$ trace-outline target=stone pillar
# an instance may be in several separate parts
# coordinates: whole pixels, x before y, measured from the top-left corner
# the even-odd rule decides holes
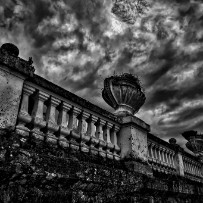
[[[147,134],[149,131],[149,125],[148,125],[139,119],[134,116],[128,116],[122,118],[122,124],[119,135],[118,139],[118,143],[121,149],[121,159],[130,158],[138,159],[144,161],[142,162],[147,162],[148,158],[147,154],[148,150],[147,143]]]
[[[29,77],[33,75],[34,71],[34,68],[30,65],[28,61],[22,60],[24,59],[19,60],[18,55],[19,51],[17,47],[15,45],[9,44],[8,43],[1,46],[0,51],[0,129],[5,129],[10,128],[14,129],[16,124],[19,107],[21,98],[24,80]]]
[[[182,155],[181,151],[177,151],[175,155],[175,160],[174,160],[177,173],[181,176],[184,176],[184,168]]]
[[[121,150],[121,159],[127,160],[127,164],[135,171],[152,175],[152,173],[151,169],[148,164],[148,154],[147,135],[148,131],[149,132],[150,128],[148,124],[134,116],[129,116],[125,117],[122,117],[121,120],[122,125],[120,131],[118,139],[118,145],[120,146]],[[143,167],[145,166],[143,165],[147,166],[149,167]]]
[[[58,123],[60,127],[59,130],[59,144],[61,147],[66,148],[70,145],[69,144],[68,138],[70,134],[70,129],[68,127],[67,116],[67,112],[70,111],[71,107],[71,105],[65,102],[62,102],[60,108]]]
[[[169,142],[173,147],[175,152],[174,159],[174,164],[178,175],[183,176],[184,176],[184,167],[182,153],[183,149],[177,144],[176,145],[176,140],[175,138],[171,138],[170,140],[169,138]]]

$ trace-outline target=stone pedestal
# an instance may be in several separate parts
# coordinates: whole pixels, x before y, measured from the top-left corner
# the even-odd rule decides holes
[[[118,138],[118,143],[121,149],[121,159],[128,159],[139,160],[142,162],[147,162],[148,160],[148,155],[147,136],[148,131],[149,133],[150,128],[148,124],[134,116],[129,116],[125,117],[122,117],[121,120],[122,125]]]
[[[122,125],[118,138],[118,143],[121,149],[121,159],[125,160],[125,164],[128,169],[128,170],[144,174],[148,176],[153,176],[152,170],[148,163],[148,152],[147,137],[147,133],[148,133],[150,129],[149,125],[144,122],[136,117],[134,116],[129,116],[125,117],[122,117],[121,120]]]
[[[18,57],[19,50],[18,49],[15,45],[8,43],[1,45],[0,52],[0,128],[2,129],[11,128],[11,129],[15,127],[21,98],[24,80],[28,77],[32,77],[34,73],[34,67],[31,66],[32,60],[26,61]]]
[[[0,66],[0,128],[4,129],[7,128],[14,127],[16,123],[19,106],[20,101],[22,92],[23,82],[23,78],[18,75],[14,74],[1,65]]]
[[[184,167],[182,155],[180,151],[177,151],[177,152],[175,156],[175,163],[177,174],[181,175],[179,176],[184,176]]]

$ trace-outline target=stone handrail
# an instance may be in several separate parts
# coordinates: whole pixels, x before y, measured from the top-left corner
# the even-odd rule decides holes
[[[80,150],[84,152],[89,152],[93,154],[98,154],[103,157],[118,160],[120,159],[120,148],[117,142],[117,136],[121,125],[117,122],[115,117],[109,113],[103,112],[102,114],[98,111],[100,108],[73,94],[51,83],[37,75],[34,75],[34,77],[24,82],[22,99],[18,116],[18,123],[16,127],[16,132],[22,136],[22,139],[27,139],[29,135],[34,141],[42,141],[54,146],[54,145],[58,145],[63,148],[67,148],[69,147],[76,150]],[[77,103],[73,101],[74,99],[78,102]]]

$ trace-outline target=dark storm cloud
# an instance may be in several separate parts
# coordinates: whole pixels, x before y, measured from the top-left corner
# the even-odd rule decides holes
[[[87,74],[86,75],[82,77],[82,79],[77,80],[71,79],[67,77],[64,78],[61,83],[64,86],[70,86],[71,84],[71,88],[75,90],[76,91],[78,91],[85,88],[90,88],[91,90],[91,91],[97,88],[97,84],[94,84],[95,81],[98,80],[98,76],[97,72],[99,68],[99,64],[96,68],[94,64],[89,63],[85,64],[83,71],[84,70],[86,70]],[[81,71],[79,67],[74,67],[74,69],[73,74],[77,74],[76,75],[81,73]]]
[[[171,122],[169,123],[172,124],[176,124],[176,123],[181,121],[182,122],[192,119],[197,118],[201,116],[203,111],[203,106],[198,107],[190,108],[184,110],[184,111],[179,113],[177,116],[177,118],[176,118]]]

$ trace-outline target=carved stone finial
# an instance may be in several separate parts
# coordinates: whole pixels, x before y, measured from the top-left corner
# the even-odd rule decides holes
[[[1,51],[4,53],[8,53],[6,54],[12,55],[17,57],[19,54],[19,49],[14,44],[10,43],[6,43],[1,46]]]
[[[105,101],[112,107],[116,110],[115,113],[117,116],[121,116],[134,115],[140,108],[144,103],[146,99],[145,95],[141,87],[139,79],[133,75],[128,73],[126,73],[119,75],[115,75],[105,79],[104,82],[104,88],[102,92],[102,96]]]
[[[31,58],[30,56],[28,62],[30,66],[33,64],[32,56]]]
[[[175,138],[170,138],[169,141],[170,144],[175,145],[177,141]]]

